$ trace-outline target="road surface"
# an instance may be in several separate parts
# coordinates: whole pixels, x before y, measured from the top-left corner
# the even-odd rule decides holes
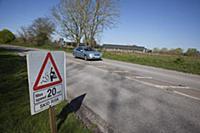
[[[78,96],[84,93],[87,93],[86,97],[84,101],[85,105],[91,109],[100,116],[100,117],[111,125],[114,132],[121,133],[196,133],[200,133],[200,76],[188,74],[145,66],[109,60],[97,61],[86,61],[79,59],[75,59],[68,54],[67,67],[67,85],[69,88],[68,94],[74,97]]]
[[[128,133],[200,133],[200,76],[162,69],[146,66],[115,61],[105,59],[102,61],[86,61],[73,58],[71,54],[67,54],[67,79],[68,95],[73,98],[86,93],[86,96],[83,103],[104,121],[109,125],[112,130],[102,130],[105,132]]]

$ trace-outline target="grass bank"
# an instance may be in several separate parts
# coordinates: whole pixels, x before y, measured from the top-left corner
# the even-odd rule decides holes
[[[60,50],[70,53],[72,53],[73,49],[74,48],[67,48],[55,45],[51,44],[47,44],[39,46],[38,45],[28,44],[17,44],[13,43],[9,45],[20,46],[32,48],[46,49],[51,50]]]
[[[48,110],[42,112],[31,117],[30,111],[29,94],[28,89],[27,74],[26,65],[26,61],[25,57],[21,57],[14,53],[0,48],[0,132],[5,133],[49,133],[50,131],[49,123]],[[64,122],[59,130],[59,133],[90,133],[91,131],[85,127],[82,122],[77,119],[74,113],[70,113]],[[67,103],[63,102],[55,107],[57,115]]]
[[[200,58],[198,57],[181,56],[173,55],[162,55],[148,54],[140,53],[142,54],[136,53],[129,53],[111,52],[104,52],[103,55],[104,58],[106,58],[114,60],[122,61],[139,64],[151,66],[158,67],[166,69],[175,70],[183,72],[191,73],[200,75]]]
[[[117,52],[103,52],[103,58],[127,62],[150,66],[161,68],[183,72],[189,73],[196,74],[200,75],[200,57],[194,57],[179,55],[181,56],[173,55],[164,55],[160,54],[160,55],[151,54],[147,54],[141,53],[142,54],[137,53],[133,53]],[[20,46],[31,47],[40,48],[44,49],[57,50],[61,50],[65,51],[69,53],[72,53],[73,48],[65,48],[57,46],[51,45],[36,46],[30,45],[22,45]]]

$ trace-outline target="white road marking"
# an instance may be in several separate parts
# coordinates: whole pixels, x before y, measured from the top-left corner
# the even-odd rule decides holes
[[[143,84],[146,85],[158,88],[163,89],[165,89],[159,85],[154,84],[147,82],[146,82],[139,80],[135,79],[137,78],[125,77],[126,78],[130,80],[132,80]]]
[[[121,70],[123,71],[117,70],[119,71],[112,71],[115,73],[127,73],[129,71],[125,71]]]
[[[130,79],[128,80],[133,80],[137,82],[142,83],[142,84],[154,87],[162,89],[166,89],[169,88],[173,89],[177,88],[182,89],[190,89],[190,87],[186,86],[176,86],[168,85],[170,86],[163,85],[159,85],[143,81],[139,80],[136,79],[152,79],[152,77],[148,77],[140,76],[130,77],[126,76],[125,78]],[[177,94],[191,98],[196,100],[200,100],[200,98],[188,95],[181,92],[175,91],[171,91]],[[95,68],[104,72],[109,72],[106,70],[101,68],[105,68],[104,64],[103,66],[99,66],[95,67]],[[123,72],[125,73],[129,71],[113,71],[114,73],[118,73]],[[80,64],[82,63],[78,62],[70,60],[69,62],[76,63],[76,64]]]
[[[171,89],[176,88],[184,89],[188,89],[191,87],[185,86],[187,87],[179,86],[170,86],[158,85],[147,82],[142,81],[135,79],[134,79],[130,77],[126,77],[127,79],[136,81],[137,82],[147,85],[162,89],[173,88]],[[172,92],[177,94],[191,98],[196,100],[200,100],[200,98],[189,95],[186,94],[181,92],[172,90]]]
[[[162,89],[173,88],[171,89],[176,88],[184,89],[188,89],[191,87],[185,86],[176,86],[168,85],[170,86],[163,85],[159,85],[147,82],[139,80],[138,80],[135,78],[130,77],[126,76],[125,78],[130,79],[128,80],[133,80],[146,85],[158,88]]]
[[[200,100],[200,98],[188,95],[184,93],[176,91],[173,91],[174,93],[184,96],[197,100]]]
[[[100,67],[93,67],[104,72],[109,72],[107,70],[99,68]]]
[[[190,87],[186,86],[167,86],[165,87],[174,89],[176,88],[181,89],[190,89]]]
[[[96,66],[99,68],[106,68],[106,66],[102,65],[104,66]]]
[[[152,77],[147,77],[139,76],[135,76],[136,79],[152,79]]]

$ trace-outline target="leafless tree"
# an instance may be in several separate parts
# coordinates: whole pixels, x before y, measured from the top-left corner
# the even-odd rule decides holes
[[[22,26],[18,31],[18,41],[20,41],[22,43],[34,43],[34,39],[35,41],[34,36],[34,35],[31,29],[31,26],[25,27],[26,26]]]
[[[96,1],[90,0],[90,5],[89,10],[86,10],[87,13],[88,11],[87,19],[88,19],[86,23],[86,27],[84,30],[84,36],[87,44],[94,46],[96,42],[95,40],[96,36],[103,32],[104,29],[107,28],[112,28],[112,27],[116,22],[116,18],[118,18],[119,14],[116,1],[112,0],[94,0]]]
[[[43,45],[44,44],[48,41],[50,40],[52,32],[53,33],[55,29],[55,28],[54,24],[51,22],[49,18],[45,17],[41,17],[36,19],[35,19],[32,24],[33,25],[31,25],[27,27],[21,27],[21,30],[19,31],[18,32],[19,37],[25,42],[31,43],[35,43],[39,45]]]
[[[76,42],[78,44],[79,44],[83,36],[84,21],[83,18],[84,18],[83,14],[83,10],[85,7],[85,1],[79,0],[60,0],[60,2],[57,6],[53,7],[52,12],[53,17],[56,22],[60,24],[61,32],[60,32],[62,36],[63,36],[66,38]]]
[[[35,38],[37,42],[37,44],[44,44],[46,40],[47,41],[50,40],[51,34],[54,32],[55,28],[54,24],[51,22],[49,18],[46,17],[43,17],[35,19],[33,23],[29,28],[31,32]]]
[[[19,28],[21,29],[18,31],[18,35],[20,38],[20,40],[21,38],[23,42],[26,42],[28,40],[29,36],[28,31],[27,33],[27,28],[23,26]]]
[[[116,21],[116,19],[118,15],[117,1],[115,0],[60,0],[60,3],[52,9],[52,14],[55,21],[60,24],[61,34],[68,39],[74,41],[78,44],[82,41],[86,42],[87,44],[92,45],[92,42],[95,42],[95,37],[101,33],[102,33],[105,28],[111,28]]]

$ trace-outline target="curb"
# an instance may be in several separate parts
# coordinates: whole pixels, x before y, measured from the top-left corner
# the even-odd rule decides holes
[[[111,125],[110,125],[97,114],[83,103],[80,108],[76,113],[75,111],[76,116],[82,121],[87,128],[91,129],[93,133],[114,133],[114,130]],[[71,100],[74,98],[70,97],[69,96],[69,100]]]
[[[81,119],[86,126],[87,127],[91,129],[93,131],[91,132],[98,133],[114,133],[114,132],[113,128],[98,115],[95,113],[90,109],[86,106],[85,105],[81,105],[81,107],[76,113],[77,116],[79,116],[77,117]]]

